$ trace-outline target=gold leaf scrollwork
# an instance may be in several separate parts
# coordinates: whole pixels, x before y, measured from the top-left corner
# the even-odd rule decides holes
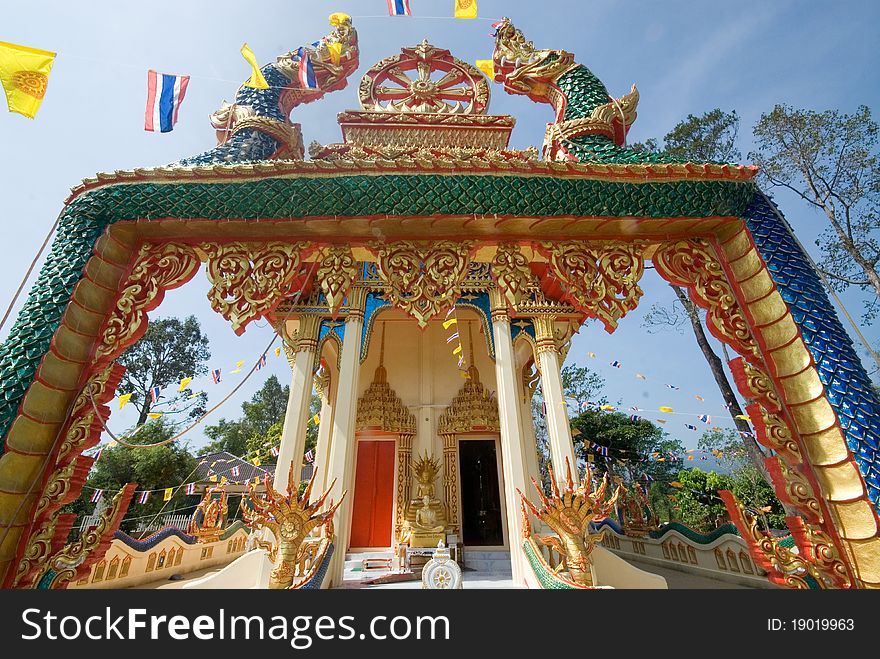
[[[198,249],[206,255],[207,263],[206,273],[212,285],[208,298],[213,309],[231,322],[233,331],[240,336],[248,323],[272,310],[286,296],[291,281],[297,273],[301,258],[301,253],[311,245],[307,242],[293,242],[268,241],[263,243],[234,242],[221,244],[209,243],[201,245]]]
[[[334,316],[338,313],[346,294],[359,273],[358,265],[353,256],[349,247],[338,245],[324,248],[320,255],[318,268],[316,276],[326,297],[328,307]]]
[[[821,523],[823,519],[822,511],[812,486],[798,468],[788,465],[786,461],[777,456],[767,460],[767,465],[775,484],[777,492],[783,500],[787,500],[805,514],[809,522]],[[783,487],[781,491],[779,487],[781,483]]]
[[[707,326],[713,335],[730,346],[753,364],[761,364],[759,348],[753,337],[747,320],[735,297],[719,260],[711,246],[703,239],[690,239],[662,244],[653,255],[653,262],[658,273],[670,283],[687,288],[693,301],[707,312]]]
[[[452,435],[480,430],[496,432],[500,430],[500,422],[498,405],[497,401],[480,382],[479,373],[475,367],[471,366],[468,370],[468,379],[445,410],[438,420],[438,433],[442,435]]]
[[[101,342],[96,351],[96,360],[99,364],[111,361],[126,347],[141,337],[146,330],[146,313],[160,305],[166,291],[180,286],[190,280],[197,270],[200,262],[193,249],[187,245],[171,243],[145,243],[141,248],[133,267],[121,289],[121,293],[100,334]]]
[[[752,398],[761,403],[763,407],[772,412],[779,412],[782,408],[781,401],[767,373],[761,369],[743,361],[743,367],[746,383]]]
[[[723,490],[719,493],[731,517],[748,547],[751,555],[756,564],[767,573],[769,580],[774,583],[797,589],[810,589],[810,584],[806,578],[811,577],[820,588],[825,588],[825,583],[815,565],[806,557],[795,553],[788,548],[780,545],[778,540],[771,535],[760,530],[758,524],[758,516],[748,511],[745,507],[730,491]]]
[[[391,302],[415,318],[421,327],[425,327],[429,320],[445,309],[453,305],[459,294],[460,286],[468,271],[469,255],[472,242],[435,241],[402,241],[388,244],[376,243],[372,245],[377,261],[377,273],[389,287],[387,294]]]
[[[793,438],[789,426],[779,415],[769,412],[761,406],[757,405],[749,407],[750,416],[753,420],[758,440],[764,445],[782,456],[791,464],[799,464],[804,461],[799,447]],[[760,407],[760,419],[754,419],[754,407]]]
[[[600,319],[609,333],[615,331],[619,319],[637,306],[643,292],[638,284],[644,272],[643,245],[637,242],[605,241],[596,243],[570,242],[546,243],[542,245],[548,252],[551,272],[563,283],[567,296],[576,307],[589,316]]]
[[[521,251],[518,245],[509,243],[502,243],[498,247],[491,265],[492,275],[507,304],[508,308],[515,309],[521,302],[532,280],[532,275],[529,265],[529,260]]]

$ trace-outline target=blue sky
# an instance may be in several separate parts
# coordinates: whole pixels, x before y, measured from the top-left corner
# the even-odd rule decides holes
[[[328,32],[326,17],[335,10],[351,14],[360,36],[361,67],[345,90],[293,111],[292,120],[302,124],[306,143],[341,141],[335,114],[357,106],[357,81],[373,63],[425,38],[467,62],[491,57],[490,20],[452,20],[452,0],[411,0],[413,18],[388,18],[385,0],[265,0],[254,9],[239,2],[155,0],[147,5],[95,0],[85,3],[36,0],[4,7],[0,39],[58,52],[46,97],[35,122],[15,114],[0,114],[2,153],[0,244],[7,246],[0,261],[0,302],[4,309],[71,187],[94,172],[167,163],[208,149],[216,142],[207,118],[225,100],[232,100],[239,83],[250,74],[238,48],[247,41],[262,64]],[[818,110],[833,108],[852,113],[861,103],[877,110],[880,81],[875,30],[880,21],[880,3],[865,2],[742,1],[738,3],[556,0],[544,3],[479,0],[480,17],[493,20],[508,15],[537,46],[574,51],[577,61],[590,67],[617,97],[637,83],[641,95],[639,117],[629,136],[633,141],[662,136],[684,117],[716,108],[736,109],[741,118],[740,150],[748,154],[753,123],[777,102]],[[642,281],[645,294],[640,308],[623,319],[615,335],[608,335],[597,322],[588,322],[574,341],[568,359],[593,368],[607,378],[606,395],[612,402],[652,409],[665,404],[685,413],[723,415],[724,405],[690,333],[646,334],[641,319],[653,303],[670,304],[673,294],[650,270]],[[239,338],[205,301],[205,278],[199,275],[189,286],[169,294],[157,315],[197,314],[212,341],[211,366],[231,370],[238,359],[256,359],[272,336],[265,323],[252,324]],[[147,69],[192,76],[176,129],[167,135],[143,131]],[[508,95],[493,84],[490,113],[515,115],[514,149],[541,144],[545,124],[552,119],[550,107]],[[824,219],[788,193],[775,196],[804,243],[811,247]],[[240,406],[270,373],[289,380],[287,361],[269,356],[269,367],[252,378],[216,416],[237,417]],[[695,445],[699,434],[683,428],[696,417],[670,416],[665,428],[690,447]],[[216,403],[236,382],[230,375],[222,385],[202,384]],[[860,316],[860,295],[854,292],[843,297],[855,317]],[[129,416],[115,414],[110,425],[117,430],[131,423]],[[200,431],[191,434],[193,447],[204,443]],[[862,328],[876,344],[878,327]]]

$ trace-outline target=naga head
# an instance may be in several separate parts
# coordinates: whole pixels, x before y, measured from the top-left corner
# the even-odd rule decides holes
[[[554,84],[561,74],[575,66],[574,55],[562,50],[536,49],[531,41],[527,41],[522,32],[518,29],[505,17],[500,22],[495,24],[495,46],[493,54],[495,81],[501,83],[507,93],[528,95],[533,101],[540,102],[553,103]]]
[[[305,53],[312,65],[317,83],[317,89],[296,89],[300,103],[319,99],[326,93],[339,90],[346,86],[348,77],[356,71],[359,65],[359,53],[357,32],[352,24],[351,17],[340,11],[329,16],[329,21],[334,30],[319,40],[296,51],[292,51],[278,58],[276,65],[283,74],[294,81],[298,79],[300,63],[306,58],[300,56]]]

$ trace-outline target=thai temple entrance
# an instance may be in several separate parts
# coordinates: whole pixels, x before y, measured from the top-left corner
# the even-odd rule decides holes
[[[461,487],[462,535],[465,546],[502,546],[506,544],[503,529],[503,519],[501,494],[503,490],[499,477],[500,472],[498,462],[499,458],[494,439],[471,439],[459,441],[459,451]]]
[[[251,559],[273,588],[341,587],[349,549],[422,550],[455,541],[509,559],[513,586],[539,588],[666,587],[663,577],[637,570],[600,542],[592,523],[610,515],[622,489],[593,479],[576,456],[560,372],[574,335],[591,318],[612,332],[640,302],[646,263],[705,312],[707,329],[733,353],[730,364],[758,441],[772,453],[766,460],[776,493],[799,514],[788,518],[795,551],[760,530],[756,516],[732,499],[726,503],[753,560],[777,584],[828,588],[880,588],[879,400],[816,275],[778,210],[753,182],[757,169],[730,163],[694,163],[626,147],[626,132],[636,118],[637,89],[617,99],[569,51],[536,49],[506,18],[497,24],[491,76],[505,90],[554,107],[542,150],[509,148],[514,117],[489,114],[490,83],[481,70],[424,41],[385,58],[367,71],[357,87],[361,108],[338,114],[342,142],[304,148],[300,126],[286,119],[295,106],[342,88],[359,65],[358,38],[348,15],[333,14],[334,31],[302,55],[291,52],[264,68],[270,89],[242,88],[234,105],[225,104],[211,119],[222,134],[217,148],[173,166],[102,175],[74,189],[61,216],[58,236],[31,295],[1,352],[0,420],[5,452],[0,459],[0,513],[7,530],[0,548],[0,576],[7,587],[81,579],[94,561],[62,554],[67,530],[57,513],[80,492],[93,459],[82,452],[95,446],[124,370],[115,359],[140,338],[166,291],[183,285],[204,269],[212,307],[239,333],[262,317],[277,331],[293,369],[273,489],[246,516],[252,527],[276,533],[271,578],[266,551]],[[301,473],[313,385],[322,401],[312,483],[300,495],[288,475]],[[530,481],[541,480],[531,405],[538,384],[546,407],[547,455],[553,471],[549,492],[536,492]],[[129,484],[95,534],[106,550],[133,493]],[[302,88],[301,62],[314,68],[317,88]],[[752,566],[744,548],[730,565]],[[644,535],[632,544],[644,556]],[[682,541],[675,556],[690,556]]]

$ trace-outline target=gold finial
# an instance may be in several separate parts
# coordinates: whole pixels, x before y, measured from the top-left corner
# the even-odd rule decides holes
[[[380,351],[379,364],[376,370],[374,380],[377,382],[385,382],[387,379],[387,373],[384,367],[384,356],[385,334],[385,321],[382,324],[382,329],[380,341]]]
[[[473,342],[472,327],[472,323],[468,321],[467,325],[468,329],[469,343],[470,366],[466,371],[473,382],[479,383],[479,374],[475,362],[475,356]]]

